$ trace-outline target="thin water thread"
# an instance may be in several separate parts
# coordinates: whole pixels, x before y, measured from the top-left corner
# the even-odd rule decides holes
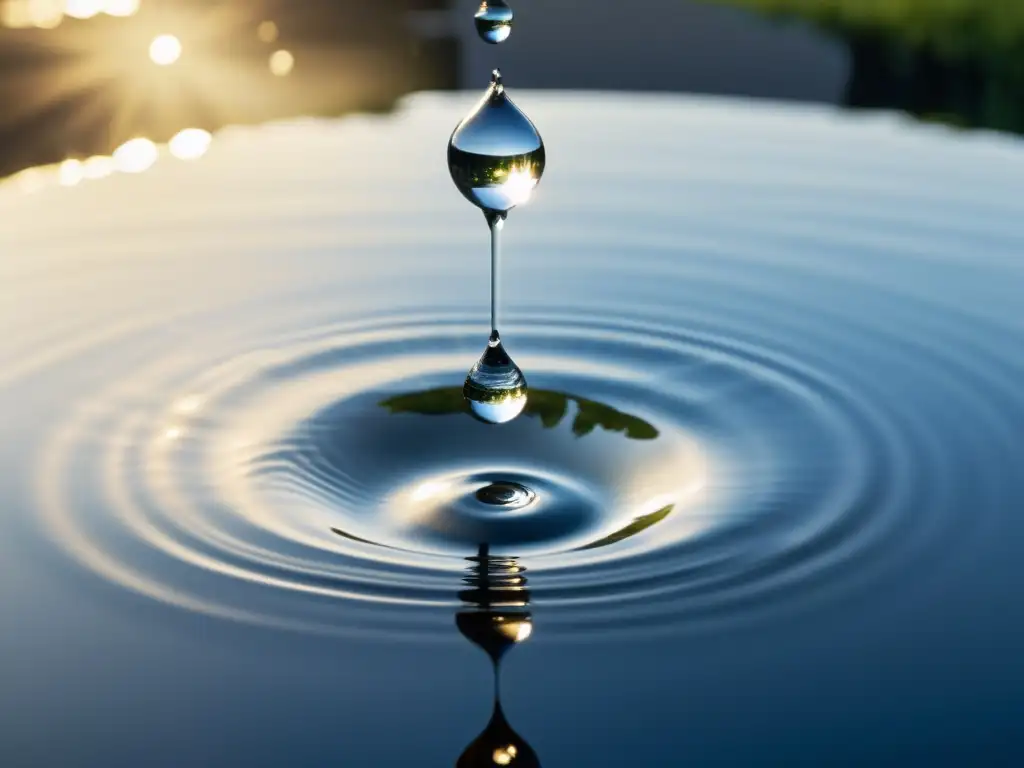
[[[491,235],[491,341],[498,341],[498,313],[500,282],[499,276],[501,249],[501,232],[506,217],[499,212],[490,211],[486,213]]]

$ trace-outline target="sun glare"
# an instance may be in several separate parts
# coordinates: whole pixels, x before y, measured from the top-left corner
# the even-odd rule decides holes
[[[150,45],[149,52],[150,57],[154,63],[163,66],[167,66],[173,64],[180,58],[182,51],[182,44],[176,36],[168,34],[164,34],[155,38]]]

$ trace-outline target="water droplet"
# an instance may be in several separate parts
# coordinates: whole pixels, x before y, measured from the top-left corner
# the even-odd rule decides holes
[[[471,370],[464,384],[463,392],[473,414],[482,421],[494,424],[505,423],[517,417],[524,410],[527,400],[527,382],[522,372],[506,352],[496,331],[492,335],[483,354]]]
[[[457,127],[449,140],[448,161],[451,177],[462,194],[473,203],[486,211],[504,213],[529,199],[540,180],[545,166],[545,151],[543,141],[534,125],[506,94],[500,72],[495,69],[490,87],[470,114]]]
[[[501,43],[508,39],[512,29],[513,11],[504,0],[484,0],[475,15],[475,22],[477,31],[480,37],[486,42],[493,44]]]

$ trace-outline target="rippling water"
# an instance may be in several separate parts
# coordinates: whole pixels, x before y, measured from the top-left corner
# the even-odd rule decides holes
[[[14,181],[1,187],[0,413],[6,430],[0,486],[5,620],[0,728],[16,765],[233,764],[403,764],[403,744],[418,743],[425,764],[451,764],[486,721],[484,665],[455,630],[453,615],[468,606],[517,627],[528,604],[533,638],[508,661],[505,708],[545,765],[817,762],[968,758],[984,748],[1002,766],[1024,701],[1022,569],[1024,408],[1024,150],[1018,141],[822,111],[665,98],[516,94],[543,130],[551,155],[543,189],[507,223],[504,339],[532,385],[526,415],[502,428],[476,423],[465,414],[460,383],[487,335],[487,229],[449,185],[442,154],[449,131],[470,100],[429,95],[410,100],[400,115],[227,130],[200,165],[161,161],[149,173],[27,193]],[[464,592],[482,544],[514,578],[497,593]],[[495,510],[480,494],[507,493],[511,482],[535,491]],[[61,747],[43,737],[50,726],[71,734]],[[110,721],[135,718],[132,734],[111,730]],[[158,738],[168,744],[155,763],[145,744]],[[109,718],[98,721],[87,700],[103,703]],[[192,716],[218,725],[215,732],[187,724]],[[381,745],[388,727],[408,740]],[[678,738],[676,717],[693,726]]]

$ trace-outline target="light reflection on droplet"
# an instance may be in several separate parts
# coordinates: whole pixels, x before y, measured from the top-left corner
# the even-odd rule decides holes
[[[513,14],[512,10],[504,0],[484,0],[475,15],[475,22],[478,34],[484,41],[493,44],[501,43],[508,39],[512,28]]]
[[[80,183],[84,177],[84,169],[83,164],[80,160],[74,159],[67,159],[60,165],[58,174],[59,178],[59,183],[63,186],[72,187]]]
[[[269,66],[272,73],[277,76],[282,77],[289,75],[293,69],[295,61],[293,55],[290,51],[282,49],[274,52],[270,57],[269,62]]]
[[[164,435],[166,439],[171,441],[179,439],[183,434],[183,430],[179,427],[171,427],[165,431]]]
[[[503,213],[527,201],[540,180],[545,166],[545,150],[543,142],[534,125],[506,94],[499,70],[494,70],[491,86],[474,109],[457,127],[449,140],[448,161],[452,179],[464,196],[480,208]]]
[[[273,43],[279,38],[279,29],[275,22],[267,20],[260,23],[257,28],[257,36],[259,40],[265,43]]]
[[[180,41],[176,36],[169,34],[164,34],[156,37],[152,42],[149,49],[149,54],[152,61],[161,66],[167,66],[176,62],[180,57],[182,53],[182,46]]]
[[[105,4],[104,0],[65,0],[64,6],[64,11],[68,16],[78,19],[86,19],[94,17],[104,9]]]
[[[116,170],[126,173],[140,173],[150,168],[156,161],[158,157],[158,150],[156,146],[151,140],[144,138],[136,138],[125,143],[116,149],[113,154],[113,160]]]
[[[170,152],[174,157],[184,160],[193,160],[202,157],[208,150],[212,140],[212,136],[208,131],[197,128],[189,128],[181,131],[170,139],[168,146]]]

